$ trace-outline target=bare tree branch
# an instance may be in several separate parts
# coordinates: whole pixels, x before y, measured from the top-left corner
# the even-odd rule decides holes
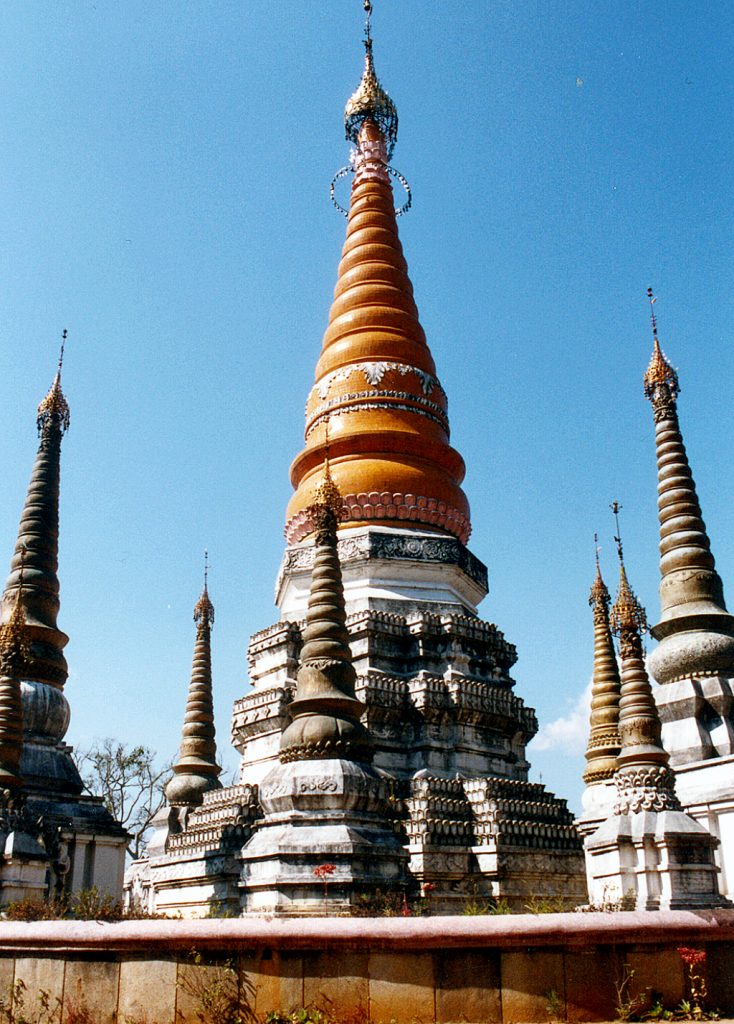
[[[165,802],[164,788],[172,769],[172,762],[168,761],[161,768],[155,765],[156,753],[144,746],[130,747],[111,738],[94,741],[87,750],[74,750],[73,756],[85,787],[90,794],[101,797],[110,813],[132,834],[127,852],[134,858],[139,857],[144,847],[152,819]]]

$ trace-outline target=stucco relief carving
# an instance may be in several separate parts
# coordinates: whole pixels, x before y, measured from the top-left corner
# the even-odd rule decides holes
[[[616,815],[630,814],[645,811],[680,810],[680,804],[675,792],[674,774],[670,768],[663,766],[645,766],[645,767],[625,769],[620,770],[615,777],[618,797],[613,809]]]
[[[334,779],[327,777],[300,780],[299,791],[301,793],[336,792],[338,787]]]
[[[419,379],[424,395],[430,395],[434,388],[440,391],[445,397],[445,393],[438,379],[422,370],[407,364],[385,361],[355,363],[342,367],[328,374],[319,381],[315,388],[321,399],[325,400],[332,384],[346,380],[354,373],[361,372],[367,383],[374,387],[378,386],[388,371],[395,371],[401,375],[414,374]]]

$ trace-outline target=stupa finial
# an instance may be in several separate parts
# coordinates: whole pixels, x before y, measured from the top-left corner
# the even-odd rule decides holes
[[[595,531],[594,535],[595,555],[596,575],[590,592],[589,603],[595,609],[601,605],[608,609],[610,598],[609,592],[603,580],[600,567],[599,554],[598,534]]]
[[[202,593],[194,608],[194,621],[209,630],[214,622],[214,608],[208,594],[208,573],[209,569],[208,556],[208,550],[205,549],[204,556],[204,580]]]
[[[397,108],[378,80],[374,66],[371,28],[372,4],[369,0],[364,0],[363,4],[366,15],[364,40],[365,52],[365,62],[363,74],[359,85],[346,104],[345,113],[345,126],[346,138],[358,147],[360,132],[365,122],[371,121],[378,127],[384,138],[388,161],[392,155],[397,140],[398,124]]]
[[[666,358],[660,346],[657,329],[657,325],[654,307],[656,300],[653,294],[652,288],[648,287],[647,294],[650,305],[650,313],[654,345],[651,360],[643,380],[644,392],[647,398],[652,401],[654,405],[663,401],[674,402],[680,390],[677,374]]]
[[[70,423],[70,409],[61,387],[61,374],[68,331],[65,328],[62,332],[62,340],[56,375],[49,391],[40,404],[38,408],[37,425],[39,434],[44,435],[54,423],[58,425],[61,435],[65,433]]]
[[[646,613],[633,591],[628,580],[625,567],[618,515],[622,507],[619,502],[613,501],[610,506],[615,518],[616,532],[614,539],[616,544],[620,563],[620,580],[616,600],[611,610],[610,621],[612,630],[623,641],[630,637],[636,637],[641,646],[641,637],[648,629]]]

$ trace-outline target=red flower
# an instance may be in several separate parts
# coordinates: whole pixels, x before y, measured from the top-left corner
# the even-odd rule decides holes
[[[706,951],[689,947],[679,947],[677,950],[683,961],[690,967],[697,966],[706,962]]]
[[[336,871],[336,865],[328,863],[327,864],[323,864],[317,867],[313,871],[313,875],[319,879],[325,879]]]

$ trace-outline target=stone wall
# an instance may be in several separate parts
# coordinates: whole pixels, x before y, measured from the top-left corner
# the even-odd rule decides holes
[[[650,986],[661,993],[667,1006],[677,1005],[685,995],[684,967],[676,947],[684,945],[707,949],[708,1005],[729,1014],[734,1008],[734,911],[710,912],[575,914],[492,917],[185,921],[0,923],[0,999],[8,1000],[13,984],[23,980],[27,1008],[41,989],[65,1004],[67,1021],[85,1000],[94,1024],[200,1024],[201,992],[226,976],[237,981],[246,1020],[259,1021],[267,1012],[314,1005],[356,1024],[370,1021],[401,1024],[481,1024],[555,1020],[590,1021],[614,1019],[617,984],[627,964],[635,972],[631,987],[634,994]]]

